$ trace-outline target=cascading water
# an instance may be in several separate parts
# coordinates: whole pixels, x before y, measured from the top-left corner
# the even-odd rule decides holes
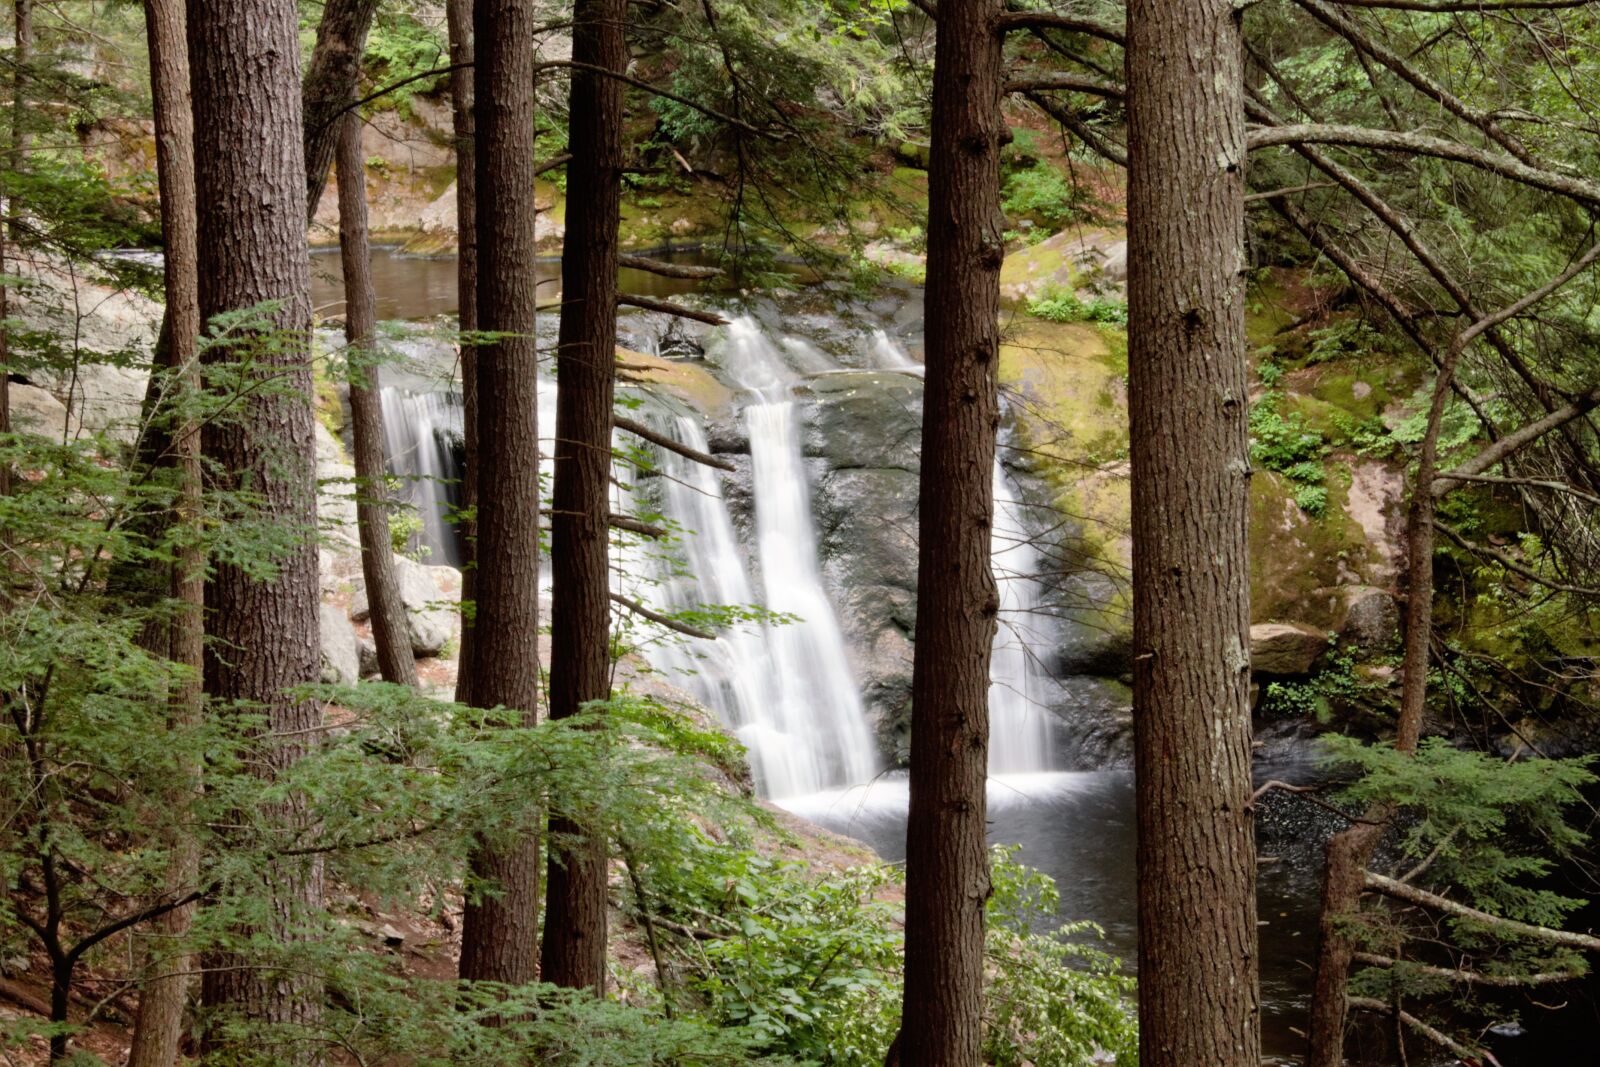
[[[997,458],[993,473],[994,519],[991,536],[992,565],[1000,599],[999,627],[992,649],[989,698],[990,724],[989,769],[992,774],[1038,773],[1053,769],[1051,714],[1040,700],[1043,678],[1035,650],[1045,647],[1046,635],[1040,632],[1041,611],[1038,584],[1039,555],[1025,524],[1016,491]]]
[[[1040,701],[1044,680],[1036,650],[1045,647],[1049,635],[1043,631],[1039,583],[1039,556],[1025,521],[1018,489],[1007,476],[997,456],[993,470],[994,519],[991,537],[991,560],[1000,600],[999,625],[992,649],[989,698],[990,726],[989,769],[991,774],[1024,774],[1051,771],[1054,765],[1051,714]],[[912,360],[882,329],[872,331],[871,351],[877,363],[886,368],[921,375],[926,368]]]
[[[450,510],[457,499],[455,486],[461,474],[457,446],[462,434],[463,414],[459,393],[396,384],[380,388],[386,462],[390,472],[400,479],[405,498],[422,524],[418,539],[433,552],[430,562],[460,565],[461,559],[456,531],[449,521]]]

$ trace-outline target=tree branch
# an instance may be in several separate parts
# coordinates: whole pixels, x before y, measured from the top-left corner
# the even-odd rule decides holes
[[[1600,184],[1528,165],[1513,157],[1422,134],[1334,124],[1299,124],[1250,130],[1247,147],[1252,151],[1267,147],[1309,144],[1326,144],[1366,148],[1432,157],[1462,163],[1528,186],[1565,196],[1586,205],[1600,206]]]
[[[1068,73],[1060,73],[1043,77],[1010,81],[1005,84],[1004,91],[1008,93],[1029,93],[1049,91],[1067,91],[1078,92],[1121,100],[1126,94],[1123,86],[1100,79]]]
[[[1412,1015],[1401,1010],[1398,1006],[1375,998],[1359,997],[1345,997],[1350,1008],[1395,1016],[1407,1026],[1437,1045],[1447,1050],[1464,1062],[1489,1064],[1493,1067],[1501,1067],[1498,1060],[1485,1050],[1464,1045]]]
[[[633,613],[664,627],[689,637],[706,640],[717,640],[717,634],[681,622],[670,617],[654,611],[643,604],[637,601],[617,593],[610,593],[611,601]]]
[[[1469,553],[1493,559],[1507,569],[1553,591],[1592,597],[1600,597],[1600,588],[1578,586],[1552,580],[1543,576],[1508,554],[1493,547],[1478,544],[1467,539],[1456,531],[1436,521],[1435,527]]]
[[[1480,923],[1511,934],[1586,951],[1600,952],[1600,937],[1574,932],[1554,929],[1496,916],[1371,871],[1365,874],[1365,886],[1384,895],[1423,907]]]
[[[636,421],[625,417],[613,416],[613,426],[692,461],[734,474],[738,470],[731,462],[687,446]]]
[[[621,266],[671,278],[689,280],[708,280],[722,276],[725,272],[718,267],[667,263],[659,260],[632,254],[620,253],[618,259]]]
[[[1448,471],[1441,473],[1433,483],[1432,490],[1435,496],[1441,495],[1453,487],[1459,477],[1480,474],[1496,465],[1520,449],[1532,443],[1551,431],[1584,416],[1600,405],[1600,387],[1596,387],[1574,401],[1519,429],[1502,437],[1471,459]]]
[[[1000,15],[999,28],[1001,33],[1035,29],[1057,29],[1083,34],[1122,46],[1127,42],[1122,30],[1086,18],[1053,12],[1011,11]]]
[[[608,525],[612,528],[631,532],[655,539],[664,540],[670,535],[665,528],[639,520],[630,516],[614,513],[610,513],[608,517]]]
[[[619,304],[686,318],[716,326],[725,326],[729,324],[729,320],[713,312],[697,310],[672,302],[635,295],[623,294],[618,297]]]
[[[1441,967],[1408,961],[1402,961],[1371,953],[1358,951],[1352,956],[1355,961],[1372,966],[1391,968],[1399,965],[1415,972],[1467,985],[1478,985],[1499,988],[1518,988],[1562,983],[1583,978],[1582,974],[1563,972],[1542,972],[1525,975],[1497,975],[1463,969]]]

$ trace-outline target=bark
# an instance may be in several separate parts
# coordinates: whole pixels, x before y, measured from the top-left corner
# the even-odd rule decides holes
[[[471,517],[477,502],[476,471],[478,466],[477,387],[477,347],[469,335],[477,329],[477,243],[472,74],[473,52],[472,38],[473,0],[445,0],[451,65],[455,68],[449,78],[456,165],[458,324],[463,337],[459,347],[463,400],[464,458],[461,488],[462,509]],[[456,701],[471,704],[472,657],[474,648],[474,610],[477,584],[475,519],[468,517],[460,523],[464,551],[461,602],[466,608],[461,615]]]
[[[343,130],[338,144],[336,174],[339,209],[341,261],[345,293],[345,328],[355,472],[358,486],[357,515],[363,574],[371,608],[372,628],[381,675],[385,682],[415,686],[417,677],[403,604],[395,568],[389,521],[392,504],[384,466],[382,409],[378,398],[379,372],[376,363],[376,306],[371,274],[361,117],[352,110],[338,121]]]
[[[12,91],[11,158],[12,171],[21,171],[26,145],[24,126],[25,107],[24,90],[26,77],[25,70],[32,48],[32,20],[33,0],[15,0]],[[6,324],[10,316],[10,285],[0,285],[0,439],[11,432],[9,376],[11,369],[10,330]],[[12,222],[5,237],[0,237],[0,275],[7,273],[5,238],[16,241],[17,227]],[[8,465],[0,461],[0,496],[10,495],[12,474]],[[15,217],[17,208],[7,191],[4,207],[7,213]],[[0,529],[0,546],[5,545],[5,532]]]
[[[474,16],[475,167],[481,199],[497,209],[477,214],[478,269],[477,308],[481,328],[499,335],[478,350],[478,573],[471,689],[473,704],[483,708],[506,707],[528,725],[536,720],[539,690],[538,627],[538,546],[539,522],[535,328],[533,150],[535,5],[532,0],[477,0]],[[463,979],[524,984],[535,978],[539,870],[537,842],[530,831],[513,840],[479,841],[471,863],[474,877],[495,887],[495,895],[480,895],[466,905],[460,973]]]
[[[199,313],[193,122],[183,0],[145,0],[164,254],[166,360],[171,386],[181,399],[201,389],[196,356],[201,325]],[[156,975],[143,985],[128,1061],[129,1067],[171,1067],[177,1060],[189,985],[190,958],[183,944],[192,924],[194,904],[172,909],[157,920],[145,963]],[[199,539],[184,537],[170,571],[170,593],[176,608],[167,627],[165,652],[180,674],[169,695],[169,719],[178,730],[194,726],[202,716],[204,561]],[[178,478],[178,504],[169,521],[183,526],[201,523],[200,430],[191,419],[172,427],[170,453]],[[167,842],[173,856],[166,891],[175,894],[195,886],[200,856],[193,837],[178,832]],[[186,766],[170,798],[173,811],[187,810],[200,786],[200,767]]]
[[[199,308],[203,320],[273,301],[279,305],[259,343],[213,349],[216,361],[251,361],[239,370],[262,386],[237,405],[237,417],[207,422],[201,444],[222,488],[235,491],[247,483],[257,495],[259,519],[295,533],[295,543],[277,559],[278,573],[271,581],[259,580],[235,563],[218,561],[206,589],[207,628],[206,693],[218,707],[247,706],[262,714],[274,741],[261,741],[251,764],[272,778],[301,757],[322,720],[318,703],[288,695],[289,688],[315,682],[319,673],[318,602],[309,289],[297,10],[292,0],[212,0],[190,6],[188,32],[194,108],[199,264]],[[203,1002],[219,1016],[237,1015],[252,1023],[312,1026],[320,1014],[321,989],[314,979],[262,970],[261,959],[218,953],[203,979]],[[279,859],[261,874],[276,919],[267,936],[292,943],[302,922],[322,906],[321,860],[307,857]],[[303,801],[290,796],[265,812],[291,833],[305,822]],[[272,1053],[285,1064],[316,1062],[315,1052],[289,1039]]]
[[[302,85],[307,218],[314,217],[343,132],[342,117],[356,95],[365,43],[380,0],[326,0],[318,27],[315,46]]]
[[[1128,15],[1130,408],[1132,451],[1139,965],[1140,1063],[1148,1067],[1255,1067],[1259,1062],[1259,1000],[1251,788],[1248,628],[1249,622],[1247,374],[1243,304],[1245,134],[1241,36],[1234,6],[1225,0],[1177,4],[1137,0]]]
[[[909,1067],[971,1067],[981,1062],[984,908],[991,889],[986,844],[986,796],[989,664],[999,602],[991,568],[992,478],[998,416],[999,272],[1004,253],[999,195],[999,153],[1009,134],[1001,113],[1004,84],[1000,0],[944,0],[938,8],[929,179],[926,382],[919,506],[920,529],[907,848],[906,962],[899,1058]]]
[[[559,379],[553,489],[550,714],[553,719],[570,717],[610,695],[610,639],[609,509],[616,325],[623,112],[622,83],[581,68],[573,72],[570,91],[567,232],[562,261],[563,295],[556,364]],[[565,817],[551,819],[551,833],[573,842],[569,847],[551,847],[541,972],[545,982],[604,993],[606,969],[607,841],[602,829]],[[627,67],[626,0],[574,0],[573,60],[618,73]]]

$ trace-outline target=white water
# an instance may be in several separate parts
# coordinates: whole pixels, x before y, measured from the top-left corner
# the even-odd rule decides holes
[[[668,452],[660,456],[660,510],[682,528],[679,567],[651,546],[628,544],[617,556],[615,588],[668,613],[710,606],[758,606],[794,619],[785,623],[750,622],[729,627],[715,640],[662,640],[649,653],[657,669],[692,690],[745,744],[760,793],[788,801],[858,787],[873,780],[882,767],[838,621],[823,585],[792,388],[805,378],[838,369],[829,355],[794,337],[772,340],[747,317],[728,326],[722,360],[727,375],[745,389],[743,415],[750,439],[755,541],[749,560],[739,542],[717,472]],[[992,661],[990,770],[993,775],[1034,775],[1051,770],[1051,714],[1042,704],[1037,651],[1049,639],[1039,621],[1038,555],[1029,541],[1018,494],[997,462],[994,473],[996,508],[992,555],[1002,608]],[[412,499],[424,523],[423,539],[443,562],[453,557],[454,536],[446,522],[450,479],[460,476],[447,442],[461,431],[460,398],[444,393],[392,387],[383,390],[387,453],[394,469],[408,478]],[[873,366],[920,376],[923,368],[883,331],[874,331],[868,344]],[[659,427],[693,449],[709,450],[698,420],[678,414]],[[552,452],[555,391],[551,382],[540,381],[541,450]],[[626,514],[639,510],[625,472],[620,471],[615,507]]]
[[[452,498],[451,485],[461,475],[450,442],[462,434],[463,414],[459,394],[432,390],[415,390],[397,385],[380,388],[384,435],[384,450],[389,470],[400,477],[402,492],[423,526],[418,540],[432,550],[431,563],[459,564],[455,531],[447,520]]]

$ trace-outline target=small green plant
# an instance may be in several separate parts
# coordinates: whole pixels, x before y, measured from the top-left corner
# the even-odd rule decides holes
[[[1297,411],[1284,415],[1280,411],[1281,394],[1269,391],[1251,409],[1249,422],[1251,437],[1251,461],[1257,466],[1283,474],[1293,484],[1296,503],[1308,514],[1318,518],[1325,513],[1328,501],[1324,460],[1330,450],[1326,437],[1308,425],[1303,414]]]
[[[1052,286],[1028,301],[1026,310],[1033,316],[1057,323],[1089,322],[1104,325],[1127,325],[1126,303],[1096,296],[1085,302],[1071,289]]]

